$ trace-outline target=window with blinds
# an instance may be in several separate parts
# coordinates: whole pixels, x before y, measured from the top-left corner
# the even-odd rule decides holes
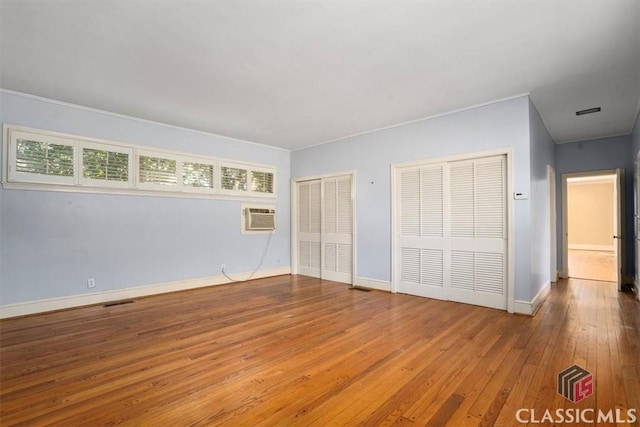
[[[9,175],[12,179],[32,183],[43,183],[69,185],[74,185],[75,145],[58,138],[27,132],[16,132],[11,139],[5,137],[5,144],[8,139],[10,147],[10,156],[7,160]]]
[[[139,182],[144,184],[163,185],[177,185],[177,161],[174,159],[154,157],[139,155],[138,172]]]
[[[223,190],[236,191],[247,191],[247,169],[243,169],[235,167],[222,166],[221,171],[221,187]]]
[[[74,150],[73,146],[36,141],[24,139],[17,139],[16,167],[16,171],[26,173],[45,175],[62,176],[72,177],[74,173]]]
[[[91,185],[128,188],[130,183],[131,158],[132,156],[131,150],[118,150],[114,147],[110,149],[84,147],[82,150],[82,170],[81,183]]]
[[[83,148],[83,178],[101,180],[127,182],[129,178],[129,159],[130,155],[126,153],[104,150]]]
[[[263,193],[273,193],[274,178],[274,174],[270,172],[251,171],[251,191]]]
[[[190,187],[198,188],[215,189],[215,168],[213,164],[189,162],[183,162],[182,167],[182,185]]]
[[[220,168],[221,170],[221,189],[232,194],[252,193],[258,195],[275,195],[275,171],[266,169],[253,167],[248,165],[228,164],[223,163]]]
[[[196,156],[183,153],[137,146],[130,144],[99,140],[4,124],[3,144],[8,155],[4,159],[2,182],[5,188],[35,188],[53,191],[72,188],[85,192],[118,192],[127,194],[143,191],[150,196],[156,191],[164,193],[171,192],[181,195],[196,194],[214,197],[249,198],[275,198],[276,169],[272,167],[225,161],[205,156]]]

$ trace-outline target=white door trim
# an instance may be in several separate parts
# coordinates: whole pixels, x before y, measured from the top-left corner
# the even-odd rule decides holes
[[[558,278],[557,263],[557,221],[556,186],[556,174],[554,168],[547,164],[548,180],[549,190],[550,238],[550,283],[557,282]]]
[[[635,187],[636,193],[635,198],[636,202],[634,216],[634,231],[636,260],[635,271],[635,286],[636,296],[639,302],[640,300],[640,152],[637,153],[635,164]]]
[[[609,169],[607,170],[600,170],[562,174],[562,256],[562,269],[560,273],[560,277],[565,278],[569,278],[568,263],[568,200],[567,196],[568,184],[568,179],[575,178],[594,177],[608,175],[617,175],[617,169]],[[614,199],[614,205],[616,202],[614,197]],[[617,183],[614,185],[617,187]]]
[[[625,281],[626,269],[626,241],[625,206],[625,169],[618,168],[616,171],[614,206],[614,212],[615,232],[614,236],[617,236],[614,245],[616,249],[616,261],[618,291],[622,291],[622,287]]]
[[[397,195],[398,171],[403,168],[422,165],[428,165],[434,163],[443,163],[502,155],[506,156],[506,172],[507,188],[506,192],[507,206],[507,310],[511,314],[515,310],[514,249],[514,223],[513,184],[513,149],[509,148],[474,152],[456,155],[397,163],[391,164],[391,205],[392,209],[391,226],[392,231],[391,248],[391,292],[397,293],[399,286],[399,272],[396,266],[398,259],[396,252],[398,237],[397,223],[398,213],[398,208],[395,203]]]

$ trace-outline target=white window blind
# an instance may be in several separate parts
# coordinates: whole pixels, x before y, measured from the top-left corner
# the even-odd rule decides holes
[[[86,145],[82,147],[82,172],[80,178],[80,184],[101,187],[108,187],[131,188],[132,178],[131,174],[132,164],[132,150],[119,147],[106,147],[96,144]]]
[[[273,170],[268,170],[261,168],[256,168],[246,165],[226,163],[222,163],[220,169],[221,191],[233,194],[251,194],[264,196],[275,195],[275,174]]]
[[[221,166],[221,187],[223,190],[236,191],[247,191],[247,175],[248,177],[247,169],[243,169],[235,167],[225,166]]]
[[[16,171],[19,172],[45,175],[64,176],[72,177],[74,174],[74,148],[73,146],[36,141],[24,139],[17,139],[16,167]]]
[[[199,188],[204,188],[211,189],[215,188],[215,169],[214,165],[210,164],[190,162],[182,162],[182,182],[184,186]]]
[[[139,182],[141,183],[161,185],[177,185],[177,161],[173,159],[140,155],[138,165]]]
[[[274,174],[271,172],[251,171],[251,191],[265,193],[273,193],[274,183]]]
[[[129,154],[125,153],[106,150],[83,148],[83,177],[91,179],[113,181],[127,182],[129,178]]]

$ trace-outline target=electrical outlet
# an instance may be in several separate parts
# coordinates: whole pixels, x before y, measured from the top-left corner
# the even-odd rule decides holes
[[[89,278],[87,281],[87,288],[94,288],[95,286],[95,279],[93,278]]]

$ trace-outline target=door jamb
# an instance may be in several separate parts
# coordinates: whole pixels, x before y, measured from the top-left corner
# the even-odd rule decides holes
[[[612,175],[617,176],[617,169],[609,169],[607,170],[599,170],[562,174],[562,261],[562,270],[560,274],[560,277],[565,279],[569,277],[568,264],[568,210],[567,187],[567,182],[568,178],[593,177],[607,175]],[[614,204],[617,202],[614,199]],[[618,185],[616,182],[616,188]]]
[[[548,176],[550,212],[550,264],[550,283],[554,283],[558,280],[557,257],[557,219],[556,186],[556,175],[555,170],[552,166],[547,165]]]

